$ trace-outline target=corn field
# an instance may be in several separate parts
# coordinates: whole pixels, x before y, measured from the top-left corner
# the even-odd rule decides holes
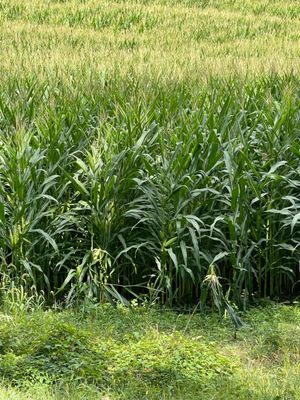
[[[122,0],[0,0],[0,53],[6,56],[0,57],[0,72],[2,77],[12,76],[26,78],[33,76],[50,82],[54,75],[78,88],[78,80],[94,83],[104,75],[110,77],[112,70],[125,78],[133,73],[143,79],[161,82],[169,79],[186,81],[192,79],[201,84],[211,77],[260,76],[268,76],[276,72],[280,74],[293,72],[299,74],[300,70],[300,6],[297,0]]]
[[[242,306],[249,302],[253,296],[270,296],[295,295],[299,287],[299,228],[300,218],[299,139],[300,115],[299,82],[293,77],[275,77],[242,87],[234,83],[214,82],[196,95],[185,85],[154,88],[138,87],[132,83],[109,81],[80,96],[34,84],[8,92],[2,91],[0,106],[0,221],[1,275],[29,290],[33,287],[49,296],[67,296],[67,300],[87,295],[100,299],[136,293],[156,296],[169,305],[192,303],[210,293],[222,295]]]
[[[158,0],[154,1],[36,0],[0,0],[0,74],[0,247],[1,287],[21,287],[25,292],[43,293],[49,302],[60,300],[68,302],[88,296],[95,298],[126,301],[131,298],[157,300],[168,305],[214,304],[218,308],[231,302],[244,309],[256,297],[286,298],[299,295],[300,154],[299,5],[294,1],[204,1]]]

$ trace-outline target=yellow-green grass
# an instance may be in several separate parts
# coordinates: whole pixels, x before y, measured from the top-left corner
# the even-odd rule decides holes
[[[15,308],[13,314],[7,314],[4,309],[1,314],[0,396],[2,400],[119,400],[123,399],[138,400],[159,400],[163,399],[192,400],[200,399],[213,400],[300,400],[299,382],[300,378],[300,342],[299,338],[300,320],[299,308],[274,305],[252,310],[243,316],[248,326],[235,337],[227,320],[219,321],[215,317],[193,316],[142,308],[125,309],[121,307],[117,309],[86,303],[80,310],[57,313],[36,311],[32,313],[20,312]]]
[[[167,0],[141,2],[137,1],[75,0],[68,1],[20,0],[0,0],[0,51],[2,55],[0,62],[0,69],[3,80],[7,76],[23,77],[36,75],[48,78],[53,75],[67,77],[71,75],[85,79],[114,71],[125,74],[133,71],[146,79],[157,77],[161,79],[181,79],[194,78],[198,80],[204,80],[212,76],[260,75],[274,73],[298,72],[300,65],[300,19],[300,7],[297,1],[239,1],[188,1],[178,2]]]

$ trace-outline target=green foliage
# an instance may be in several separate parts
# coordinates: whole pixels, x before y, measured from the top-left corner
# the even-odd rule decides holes
[[[168,87],[120,80],[97,84],[87,92],[73,91],[67,87],[12,82],[11,88],[2,89],[0,108],[1,119],[0,142],[0,255],[4,290],[22,286],[28,298],[43,291],[46,301],[80,301],[86,297],[126,303],[125,297],[149,295],[151,302],[158,300],[169,305],[194,304],[202,299],[202,309],[207,304],[215,306],[222,313],[233,302],[240,308],[246,308],[254,296],[294,296],[299,288],[299,248],[298,159],[299,99],[296,95],[299,82],[294,76],[251,81],[244,87],[237,81],[228,82],[214,81],[195,94],[192,86],[179,84]]]
[[[100,331],[94,332],[97,325],[102,322],[110,325],[111,329],[116,330],[115,323],[104,319],[110,314],[94,320],[91,331],[78,325],[80,322],[67,314],[63,316],[51,312],[44,314],[40,312],[30,315],[22,315],[2,325],[1,338],[0,376],[16,386],[27,382],[38,383],[64,383],[91,384],[101,388],[119,388],[126,387],[129,382],[135,382],[143,390],[153,387],[162,389],[166,386],[177,388],[187,384],[199,387],[218,376],[230,375],[234,369],[233,364],[210,343],[194,338],[188,339],[179,332],[165,333],[152,329],[147,332],[139,328],[131,334],[123,331],[120,337],[113,331],[111,338],[107,331],[102,336]],[[122,316],[122,312],[117,312],[118,318],[123,322],[127,315]]]
[[[148,310],[136,306],[131,310],[122,306],[116,308],[86,302],[83,308],[59,312],[44,312],[1,314],[0,389],[1,398],[54,400],[69,399],[154,399],[197,399],[203,396],[208,399],[243,399],[248,398],[252,400],[299,399],[300,359],[298,332],[300,324],[299,308],[274,305],[252,309],[242,316],[248,326],[237,334],[237,338],[233,339],[233,330],[227,318],[220,322],[216,315],[205,316],[195,313],[191,316],[152,308]]]
[[[0,300],[4,314],[0,316],[0,372],[5,384],[20,385],[21,389],[0,389],[0,398],[68,398],[193,399],[202,397],[224,399],[299,399],[299,323],[297,311],[275,306],[253,312],[242,321],[238,312],[248,308],[258,299],[294,299],[299,295],[299,227],[300,223],[299,176],[300,83],[299,78],[299,7],[294,1],[210,0],[130,0],[113,2],[106,0],[0,0],[0,65]],[[156,304],[193,311],[189,316],[153,311],[150,306]],[[245,347],[230,343],[227,318],[220,324],[223,314],[234,322],[233,338],[238,338]],[[60,310],[64,307],[80,307],[79,312],[40,313],[50,305]],[[198,306],[201,311],[216,310],[219,314],[208,319],[197,317]],[[241,352],[236,363],[229,359],[236,350]],[[98,307],[107,301],[116,308]],[[225,345],[223,352],[211,339]]]
[[[35,303],[74,304],[86,298],[128,304],[128,299],[134,297],[140,302],[147,298],[150,304],[158,301],[169,306],[193,306],[200,301],[201,309],[216,308],[220,315],[227,311],[238,329],[241,325],[234,308],[246,309],[254,297],[293,297],[299,292],[299,144],[299,81],[297,73],[298,37],[296,18],[298,9],[293,2],[276,1],[266,7],[261,1],[175,1],[171,0],[111,2],[79,1],[36,1],[2,0],[0,21],[1,49],[6,56],[0,60],[2,79],[0,86],[0,263],[2,302],[11,308],[33,308]],[[266,75],[260,69],[269,58],[267,51],[278,54],[283,64],[268,65]],[[247,66],[240,75],[234,74],[240,60]],[[286,60],[294,59],[292,70]],[[271,47],[270,34],[275,42]]]

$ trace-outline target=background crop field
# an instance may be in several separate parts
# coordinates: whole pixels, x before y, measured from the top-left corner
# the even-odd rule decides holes
[[[49,74],[63,76],[69,81],[71,73],[73,78],[96,79],[104,73],[108,74],[116,70],[123,75],[133,71],[146,79],[153,78],[185,79],[189,77],[202,81],[211,76],[259,75],[272,73],[299,72],[300,7],[298,1],[280,0],[265,1],[261,0],[229,0],[225,1],[217,0],[178,1],[172,0],[137,1],[73,0],[64,1],[46,0],[0,0],[0,48],[1,56],[0,67],[1,75],[18,76],[36,75],[50,78]]]

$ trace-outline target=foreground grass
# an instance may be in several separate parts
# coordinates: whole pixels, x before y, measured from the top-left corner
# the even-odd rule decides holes
[[[0,391],[1,399],[169,399],[275,399],[300,399],[300,308],[275,305],[251,310],[244,318],[248,326],[235,337],[228,320],[219,321],[215,316],[196,315],[192,317],[172,312],[138,308],[131,310],[121,308],[113,309],[109,306],[89,305],[77,311],[18,313],[2,313],[0,333],[1,345],[0,373],[3,380]]]

